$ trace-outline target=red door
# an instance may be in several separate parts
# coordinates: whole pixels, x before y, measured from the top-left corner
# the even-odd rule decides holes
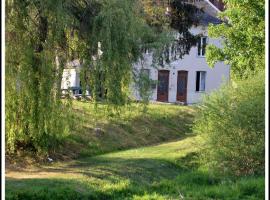
[[[158,79],[157,96],[157,101],[167,102],[168,100],[169,81],[169,71],[167,70],[159,70],[158,73]]]
[[[183,102],[186,103],[187,99],[187,88],[188,72],[186,71],[178,71],[177,89],[177,101]]]

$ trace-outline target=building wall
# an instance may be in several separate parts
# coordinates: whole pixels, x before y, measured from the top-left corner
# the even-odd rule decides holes
[[[61,89],[68,89],[70,87],[79,87],[80,85],[80,75],[77,69],[73,68],[68,68],[70,69],[64,69],[63,72],[62,80],[61,85]]]
[[[153,80],[158,80],[158,69],[165,69],[170,71],[169,78],[169,87],[168,102],[176,102],[177,84],[177,78],[179,70],[184,70],[188,71],[187,96],[187,103],[190,104],[199,102],[204,94],[208,94],[212,91],[219,88],[222,83],[226,83],[230,77],[230,67],[221,62],[217,63],[214,68],[211,68],[207,65],[205,57],[199,57],[197,54],[197,47],[193,47],[190,52],[181,59],[171,62],[170,65],[166,66],[163,68],[158,66],[154,67],[151,67],[152,62],[152,58],[151,54],[144,54],[144,60],[140,60],[138,63],[134,64],[134,68],[139,70],[142,68],[150,69],[150,78]],[[63,89],[67,89],[70,87],[80,87],[80,81],[79,68],[72,68],[64,69],[61,87]],[[206,71],[206,75],[205,92],[196,92],[196,71]],[[200,26],[198,27],[194,27],[190,30],[194,34],[202,34],[207,37],[207,28]],[[208,44],[213,44],[219,47],[222,47],[219,39],[208,38]],[[140,100],[139,94],[134,85],[132,87],[131,85],[133,97],[138,100]],[[157,86],[154,90],[151,98],[152,102],[157,100]],[[74,66],[78,66],[78,64],[74,64]]]
[[[81,94],[79,88],[81,88],[80,81],[80,69],[79,64],[76,64],[75,68],[68,68],[63,70],[62,80],[61,84],[61,88],[63,91],[63,95],[64,94],[67,92],[63,90],[65,90],[71,89],[72,87],[73,94]],[[90,92],[89,87],[86,87],[85,93],[86,95],[90,95]],[[75,88],[77,89],[74,89]]]
[[[171,62],[170,65],[166,66],[163,68],[158,66],[156,67],[151,67],[152,59],[151,53],[144,56],[144,60],[137,63],[133,66],[140,71],[141,68],[150,69],[150,78],[153,80],[158,80],[158,69],[165,69],[170,71],[169,78],[169,87],[168,102],[176,102],[177,84],[177,78],[179,70],[184,70],[188,71],[187,96],[187,103],[189,104],[201,102],[200,101],[203,95],[209,93],[214,90],[219,88],[222,84],[228,82],[230,75],[230,67],[221,62],[217,63],[214,68],[211,68],[207,65],[205,57],[199,57],[197,54],[197,47],[193,47],[188,55],[186,55],[181,59]],[[196,71],[206,71],[206,78],[205,87],[206,87],[204,92],[196,92]],[[208,35],[206,27],[193,27],[190,31],[194,34],[202,34],[206,37]],[[220,40],[216,39],[208,38],[208,44],[213,44],[219,47],[221,46]],[[154,88],[151,100],[153,101],[157,101],[157,88]],[[133,94],[135,98],[139,100],[140,98],[139,94],[133,86]]]

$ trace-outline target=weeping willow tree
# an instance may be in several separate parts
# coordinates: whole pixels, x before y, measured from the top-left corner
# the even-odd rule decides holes
[[[69,110],[71,109],[70,101],[61,101],[61,81],[62,71],[66,63],[76,58],[82,58],[84,66],[88,66],[84,71],[86,81],[92,82],[94,92],[99,81],[106,89],[107,102],[111,105],[123,105],[127,100],[127,89],[130,77],[131,65],[138,55],[139,41],[138,35],[142,32],[143,22],[136,18],[133,8],[135,4],[130,1],[85,1],[81,0],[73,1],[67,1],[61,0],[44,2],[40,0],[27,1],[19,0],[8,0],[6,4],[6,87],[6,145],[8,154],[20,149],[32,150],[39,154],[51,152],[60,144],[68,133],[70,124]],[[102,43],[104,54],[101,60],[95,59],[98,42]]]
[[[94,101],[97,102],[99,97],[106,100],[109,110],[119,113],[121,107],[129,102],[130,85],[132,81],[133,64],[141,58],[146,48],[156,52],[154,58],[163,58],[167,50],[175,41],[171,36],[169,29],[175,28],[184,42],[176,42],[176,49],[180,54],[187,53],[192,41],[187,29],[192,25],[191,16],[193,12],[191,8],[187,10],[183,9],[186,5],[181,1],[171,1],[169,5],[172,10],[169,15],[163,12],[165,7],[158,4],[149,5],[143,0],[138,1],[128,0],[49,0],[45,2],[40,0],[7,0],[6,5],[6,103],[6,142],[8,152],[13,152],[20,148],[32,150],[39,153],[47,153],[55,149],[69,132],[70,120],[69,113],[71,101],[64,101],[60,100],[61,92],[61,78],[63,69],[66,63],[78,58],[82,64],[81,79],[83,88],[90,87]],[[162,18],[152,16],[149,10],[151,6]]]
[[[92,29],[87,32],[87,36],[83,38],[85,42],[83,46],[84,49],[80,59],[84,61],[82,72],[83,86],[90,86],[95,103],[100,98],[105,99],[110,107],[117,109],[128,102],[130,89],[130,84],[132,80],[133,64],[143,57],[144,50],[149,50],[153,52],[153,64],[163,66],[165,62],[169,63],[173,59],[178,59],[183,57],[196,43],[197,37],[192,35],[189,30],[192,25],[197,25],[198,21],[198,10],[195,6],[188,4],[181,0],[173,0],[166,3],[159,1],[149,1],[115,0],[107,1],[100,1],[100,11],[95,18]],[[98,52],[98,44],[101,44],[102,57]],[[175,32],[179,34],[175,38]]]
[[[70,108],[69,101],[64,102],[60,100],[60,90],[62,70],[68,56],[68,46],[65,32],[71,22],[65,5],[70,2],[62,0],[50,0],[45,3],[40,0],[7,0],[6,5],[6,73],[5,80],[6,86],[5,90],[6,98],[6,147],[8,153],[12,153],[16,150],[21,149],[26,149],[31,150],[39,154],[47,153],[49,150],[52,151],[57,147],[68,132],[69,128],[69,119],[68,112]]]
[[[119,112],[119,109],[128,102],[130,84],[132,80],[132,64],[138,60],[142,50],[143,38],[146,34],[150,34],[150,27],[145,22],[140,13],[140,6],[134,1],[129,0],[125,1],[121,0],[114,0],[110,1],[101,1],[100,7],[100,11],[94,20],[93,28],[88,30],[87,34],[81,35],[84,45],[81,45],[81,51],[80,58],[83,62],[82,75],[82,83],[83,87],[90,86],[94,101],[97,102],[100,98],[105,99],[106,102],[110,111],[115,112]]]

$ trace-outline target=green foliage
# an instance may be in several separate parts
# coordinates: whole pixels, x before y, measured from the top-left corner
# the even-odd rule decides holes
[[[135,75],[134,76],[135,81],[135,86],[138,91],[143,104],[143,111],[146,111],[147,107],[148,104],[151,97],[153,93],[153,85],[156,86],[157,82],[157,81],[150,79],[149,74],[146,73],[142,70],[141,70]]]
[[[54,150],[59,144],[68,132],[69,117],[68,116],[70,106],[70,102],[61,102],[60,97],[60,88],[64,57],[62,53],[61,45],[63,42],[62,31],[66,28],[66,24],[69,18],[65,15],[63,1],[49,1],[45,4],[39,1],[24,1],[17,0],[13,1],[7,1],[6,6],[7,13],[6,24],[6,75],[5,79],[6,87],[6,102],[5,106],[6,110],[6,146],[8,154],[20,149],[25,149],[32,150],[39,153],[46,153],[50,150]],[[56,63],[56,57],[58,57],[58,63]]]
[[[221,173],[237,175],[264,174],[264,148],[265,114],[264,76],[263,72],[258,74],[259,75],[252,76],[248,79],[243,81],[238,81],[222,88],[221,90],[205,97],[203,103],[200,107],[200,112],[196,120],[194,130],[203,135],[206,140],[205,159],[206,162],[209,166],[214,168],[216,172]]]
[[[152,61],[154,67],[168,65],[172,61],[178,59],[182,59],[184,55],[188,54],[192,46],[195,46],[197,41],[197,35],[193,35],[190,31],[191,26],[197,26],[198,24],[201,12],[197,7],[191,4],[187,3],[183,0],[159,1],[155,1],[141,0],[143,7],[144,18],[146,22],[151,28],[155,34],[152,41],[146,40],[145,48],[152,52],[153,52],[153,63]]]
[[[226,6],[226,10],[219,15],[226,21],[222,24],[218,25],[213,25],[209,27],[209,36],[216,38],[223,38],[221,49],[213,45],[208,45],[206,53],[207,61],[210,66],[214,66],[217,61],[223,61],[231,66],[233,78],[236,78],[236,82],[205,98],[205,99],[195,125],[195,130],[204,135],[207,141],[205,158],[209,165],[214,168],[216,172],[235,175],[264,174],[264,105],[264,76],[263,74],[265,66],[265,1],[259,0],[225,0]]]
[[[174,1],[170,4],[172,16],[168,19],[169,15],[164,15],[165,7],[153,7],[130,0],[105,0],[101,1],[93,0],[59,0],[55,1],[27,0],[9,0],[6,4],[7,15],[6,22],[7,26],[6,33],[7,42],[6,55],[6,83],[8,87],[6,93],[6,109],[7,113],[6,124],[7,130],[6,139],[8,152],[14,152],[19,148],[28,149],[46,153],[58,146],[69,130],[69,113],[71,101],[61,101],[61,79],[62,71],[67,62],[78,58],[82,64],[81,78],[83,90],[90,87],[96,105],[99,98],[105,99],[108,104],[107,109],[119,114],[122,106],[129,103],[130,85],[132,81],[132,64],[138,61],[145,49],[158,49],[154,54],[156,58],[169,55],[169,45],[172,41],[171,34],[167,30],[168,26],[177,29],[181,36],[191,36],[186,33],[192,24],[192,15],[195,10],[190,8],[185,11],[183,2]],[[147,101],[149,94],[147,88],[151,82],[144,81],[141,92]],[[183,54],[188,52],[183,39],[174,50],[179,49]],[[181,12],[185,18],[184,23],[179,23]],[[149,15],[149,9],[154,11]],[[156,14],[163,17],[159,19]]]
[[[144,18],[145,18],[146,23],[153,27],[157,28],[160,31],[164,30],[169,24],[169,20],[168,16],[165,15],[166,11],[166,6],[169,6],[167,2],[163,1],[159,2],[156,1],[142,0],[137,1],[142,4],[142,10],[145,16]]]
[[[213,25],[209,27],[209,33],[210,37],[223,39],[222,48],[218,48],[212,45],[208,45],[206,53],[207,61],[210,66],[214,66],[217,61],[225,61],[225,63],[230,65],[233,72],[236,77],[247,77],[252,74],[265,68],[265,0],[225,0],[226,6],[226,10],[220,15],[226,22],[219,25]]]
[[[96,102],[99,98],[105,99],[114,108],[125,105],[128,100],[129,85],[131,81],[132,63],[137,60],[140,54],[140,39],[145,27],[142,19],[138,16],[135,4],[133,1],[128,1],[115,0],[111,1],[102,1],[100,5],[100,12],[93,18],[93,26],[88,32],[88,37],[80,38],[85,42],[85,46],[82,47],[81,59],[84,60],[83,69],[89,73],[84,73],[84,81],[86,85],[90,85],[94,101]],[[97,47],[99,43],[101,46]]]
[[[87,71],[90,73],[85,73],[82,78],[85,85],[90,85],[94,101],[101,99],[105,99],[111,109],[115,111],[120,110],[119,106],[123,106],[129,102],[130,85],[132,81],[132,65],[140,59],[145,50],[149,50],[153,52],[153,63],[164,65],[164,61],[169,62],[169,51],[173,52],[181,57],[188,52],[195,40],[189,32],[189,28],[193,25],[195,20],[193,15],[196,11],[195,7],[190,5],[185,4],[181,1],[173,1],[168,5],[172,10],[171,15],[165,15],[166,9],[165,4],[160,4],[142,0],[138,2],[118,0],[106,1],[100,1],[98,13],[97,11],[93,17],[92,26],[85,30],[86,34],[81,37],[82,41],[80,59],[85,63],[83,71]],[[176,29],[179,33],[179,37],[176,42],[171,32],[171,28]],[[102,51],[102,55],[98,53]],[[185,17],[179,17],[180,15]]]

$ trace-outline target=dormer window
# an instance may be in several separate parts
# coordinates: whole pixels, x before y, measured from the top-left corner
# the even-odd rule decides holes
[[[207,38],[208,37],[203,36],[205,37],[200,37],[198,41],[198,46],[197,44],[198,48],[198,56],[204,57],[206,52]]]

